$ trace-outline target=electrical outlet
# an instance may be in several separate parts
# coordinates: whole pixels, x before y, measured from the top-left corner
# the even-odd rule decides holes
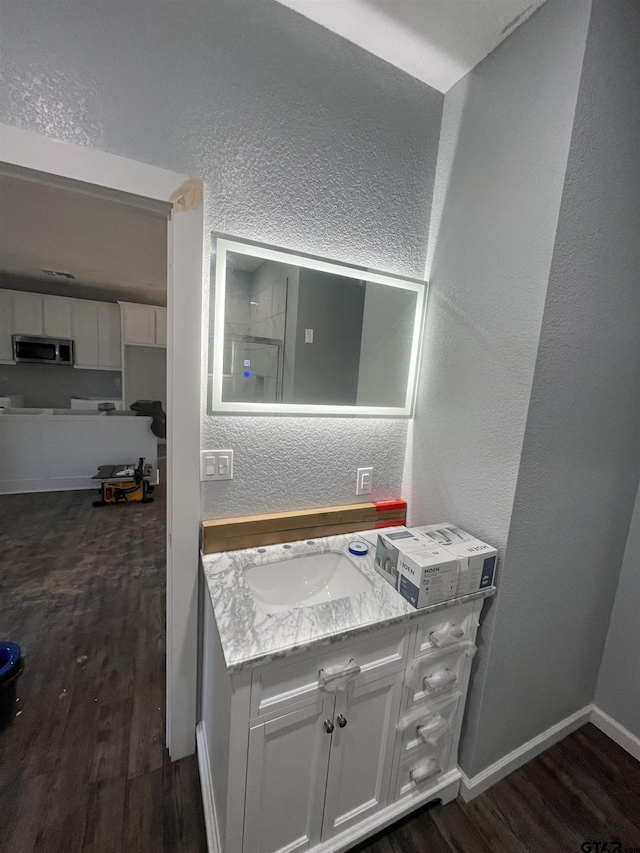
[[[233,450],[203,450],[201,453],[201,481],[216,481],[233,479]]]
[[[372,491],[373,467],[357,468],[356,495],[370,494]]]

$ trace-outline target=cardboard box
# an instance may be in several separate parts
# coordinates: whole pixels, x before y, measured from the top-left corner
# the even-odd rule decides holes
[[[428,544],[424,539],[420,548],[412,547],[409,554],[399,548],[398,579],[398,591],[413,607],[422,608],[455,597],[458,580],[459,562],[457,558],[444,549]]]
[[[455,595],[457,597],[493,586],[497,554],[497,549],[455,526],[447,523],[443,523],[412,528],[412,532],[418,535],[433,547],[438,547],[457,557],[459,564],[458,581]]]
[[[398,569],[399,547],[406,549],[413,547],[424,548],[424,542],[421,538],[416,536],[404,526],[398,526],[377,535],[376,553],[374,562],[376,570],[396,589],[398,588]]]

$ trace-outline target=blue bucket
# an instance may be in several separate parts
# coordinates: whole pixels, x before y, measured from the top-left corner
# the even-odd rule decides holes
[[[21,650],[19,645],[9,642],[0,642],[0,681],[6,676],[8,676],[16,666],[21,656]]]

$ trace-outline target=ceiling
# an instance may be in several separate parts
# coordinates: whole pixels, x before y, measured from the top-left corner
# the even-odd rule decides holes
[[[441,92],[445,92],[463,77],[538,8],[546,0],[278,0],[284,5],[320,24]]]
[[[0,174],[0,287],[115,301],[119,299],[166,305],[167,218],[169,207],[151,201],[41,174],[6,166]],[[76,279],[50,277],[43,269],[72,273]]]

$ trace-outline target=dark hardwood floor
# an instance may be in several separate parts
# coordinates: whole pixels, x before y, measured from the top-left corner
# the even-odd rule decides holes
[[[640,853],[640,764],[595,727],[589,723],[525,765],[467,804],[460,798],[446,806],[432,805],[412,815],[354,849],[353,853],[512,853],[596,853],[603,850],[603,842],[608,841],[605,851],[623,853]],[[591,847],[581,845],[592,841]]]
[[[18,714],[12,726],[0,735],[0,853],[205,853],[206,845],[196,758],[192,757],[170,764],[164,745],[164,602],[164,495],[160,486],[154,504],[92,508],[93,494],[80,492],[0,497],[0,637],[20,642],[27,666],[19,684]],[[584,727],[468,804],[461,801],[424,808],[354,849],[361,853],[581,853],[583,842],[621,842],[620,853],[640,852],[640,765],[593,726]]]
[[[0,497],[0,636],[21,644],[26,668],[18,683],[18,713],[11,727],[0,734],[0,852],[5,853],[74,853],[78,851],[142,853],[202,853],[206,847],[196,756],[171,764],[164,746],[165,697],[164,686],[165,640],[165,487],[156,487],[154,504],[94,508],[92,492],[66,492]]]

